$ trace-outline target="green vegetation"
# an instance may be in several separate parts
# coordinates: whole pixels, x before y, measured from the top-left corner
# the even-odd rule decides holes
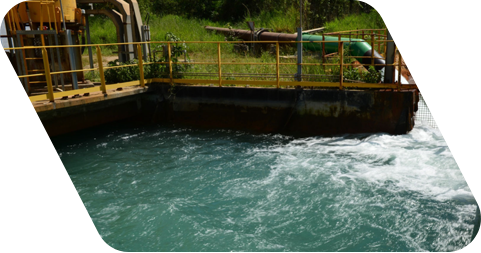
[[[217,63],[217,43],[188,43],[192,41],[216,41],[233,40],[224,35],[206,31],[203,26],[229,27],[247,30],[246,20],[253,20],[257,27],[271,28],[276,32],[293,33],[299,24],[299,1],[283,0],[264,0],[252,1],[228,0],[206,1],[182,0],[139,0],[144,23],[148,14],[152,41],[183,41],[187,43],[172,44],[172,60],[179,64],[183,61],[206,62]],[[326,0],[313,1],[304,0],[303,23],[304,30],[324,26],[328,32],[362,29],[372,29],[385,28],[382,18],[374,9],[362,3],[349,0],[330,1]],[[253,80],[254,78],[243,77],[235,74],[242,73],[250,73],[258,75],[254,80],[276,80],[275,49],[269,46],[258,46],[255,55],[251,47],[248,52],[245,45],[237,47],[231,44],[221,44],[222,63],[256,63],[258,64],[222,65],[223,76],[227,80]],[[117,43],[116,30],[112,21],[100,14],[90,18],[92,44]],[[198,65],[174,64],[174,74],[179,77],[216,80],[218,69],[217,64]],[[309,75],[305,80],[318,81],[339,81],[339,66],[303,66],[303,73]],[[109,83],[134,80],[137,74],[127,67],[105,72]],[[151,64],[145,66],[145,78],[160,77],[168,77],[168,66],[164,64]],[[151,44],[153,55],[149,61],[160,63],[168,61],[164,57],[162,48],[165,44]],[[281,63],[295,63],[296,59],[288,56],[295,54],[295,47],[281,47]],[[293,80],[297,67],[293,65],[280,65],[280,72],[292,74],[281,76],[283,80]],[[102,56],[116,55],[117,46],[103,46]],[[305,53],[304,63],[319,63],[320,59],[318,55]],[[371,71],[360,71],[359,76],[348,80],[365,80]],[[339,63],[339,58],[335,56],[328,59],[326,63]],[[120,63],[111,60],[108,65],[113,66]],[[93,72],[92,78],[98,80],[98,73]],[[352,63],[349,58],[346,63]]]
[[[147,15],[151,29],[152,41],[161,41],[167,32],[172,32],[184,40],[189,41],[213,41],[224,40],[224,36],[209,33],[202,27],[207,26],[230,27],[247,30],[246,21],[254,21],[257,27],[270,28],[277,32],[293,33],[299,25],[300,10],[299,12],[299,0],[205,0],[201,1],[195,0],[139,0],[143,20],[147,23]],[[367,4],[353,0],[302,0],[303,6],[303,29],[310,29],[320,27],[326,27],[328,32],[347,30],[384,28],[385,26],[379,14]],[[92,43],[116,43],[116,30],[114,24],[106,17],[99,14],[94,17],[90,17]],[[96,8],[115,8],[108,4],[97,4]],[[191,48],[194,52],[197,48]],[[201,46],[198,50],[204,50]]]
[[[373,66],[369,66],[368,70],[366,71],[362,71],[361,69],[349,67],[348,69],[343,72],[344,79],[350,81],[361,81],[367,83],[379,83],[381,80],[382,76],[380,72],[376,70]]]

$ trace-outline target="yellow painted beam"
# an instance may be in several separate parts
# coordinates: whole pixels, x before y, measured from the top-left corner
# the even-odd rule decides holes
[[[0,101],[0,107],[4,107],[6,106],[22,104],[36,102],[46,100],[44,101],[48,101],[48,97],[47,94],[43,94],[41,95],[28,97],[22,98],[12,99],[10,100]]]

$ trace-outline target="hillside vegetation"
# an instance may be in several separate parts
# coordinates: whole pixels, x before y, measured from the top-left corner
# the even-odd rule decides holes
[[[213,41],[224,40],[224,36],[207,32],[203,27],[207,25],[221,27],[229,27],[241,29],[247,29],[246,21],[254,21],[257,27],[269,28],[277,32],[294,33],[299,25],[299,1],[287,0],[207,0],[203,1],[193,0],[139,0],[144,23],[151,26],[152,41],[163,41],[167,32],[172,32],[184,41]],[[320,27],[326,27],[326,32],[361,29],[371,29],[386,28],[379,14],[371,7],[363,3],[351,0],[303,0],[303,29],[310,29]],[[116,43],[115,25],[105,16],[98,15],[90,18],[92,43]],[[113,8],[113,6],[101,5],[105,8]]]
[[[297,24],[299,20],[301,3],[302,3],[303,28],[324,26],[328,22],[352,14],[369,13],[372,8],[367,4],[353,0],[205,0],[201,1],[195,0],[138,0],[143,13],[154,13],[160,16],[169,15],[179,15],[188,18],[208,19],[214,21],[236,23],[250,17],[254,18],[259,16],[263,18],[275,17],[282,18],[287,14],[288,20]]]

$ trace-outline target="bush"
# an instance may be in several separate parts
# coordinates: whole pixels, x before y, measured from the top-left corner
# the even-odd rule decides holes
[[[105,78],[107,83],[120,83],[132,81],[140,79],[140,72],[138,66],[130,66],[128,67],[124,67],[105,70]],[[167,64],[160,64],[160,62],[168,62],[168,57],[163,56],[158,59],[156,59],[154,54],[154,64],[144,65],[144,78],[169,78],[169,68]],[[178,58],[182,56],[187,49],[186,43],[171,43],[171,59],[173,63],[180,62]],[[190,65],[173,64],[172,66],[173,78],[182,78],[182,73],[189,69]],[[134,59],[124,63],[120,63],[117,59],[108,63],[108,67],[115,66],[130,65],[134,64],[138,65],[138,60]],[[180,42],[182,41],[172,33],[168,32],[165,37],[165,41]]]
[[[361,81],[367,83],[377,83],[381,82],[382,76],[381,72],[376,70],[373,66],[369,66],[369,68],[367,72],[360,72],[358,69],[350,67],[345,71],[343,72],[343,76],[345,80],[356,81]]]
[[[111,69],[107,69],[105,72],[105,78],[107,83],[119,83],[132,81],[141,79],[140,78],[140,74],[139,69],[137,66],[132,66],[128,67],[124,67]],[[112,61],[108,63],[108,67],[117,66],[127,65],[134,64],[138,64],[138,60],[134,59],[124,63],[121,63],[117,60]]]
[[[373,67],[375,66],[370,66],[367,73],[363,73],[362,77],[362,81],[366,82],[367,83],[377,83],[381,82],[382,74]]]

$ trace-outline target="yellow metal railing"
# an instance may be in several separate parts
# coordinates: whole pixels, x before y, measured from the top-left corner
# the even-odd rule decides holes
[[[384,41],[387,37],[387,22],[386,24],[386,28],[380,29],[360,29],[345,31],[326,33],[323,35],[330,35],[347,36],[350,38],[362,39],[371,42],[371,46],[384,56],[386,53],[386,44]],[[396,33],[396,39],[398,40],[407,41],[411,40],[411,23],[407,22],[398,22],[398,25]],[[409,45],[405,42],[404,44],[397,44],[397,49],[401,48],[405,48]]]
[[[396,83],[345,83],[343,76],[344,68],[348,66],[357,66],[360,64],[344,64],[344,52],[343,41],[318,41],[314,42],[304,41],[300,43],[339,43],[339,63],[300,63],[301,66],[339,66],[339,82],[299,81],[281,81],[280,67],[284,65],[300,65],[297,63],[280,63],[280,43],[299,43],[295,41],[283,42],[285,41],[256,41],[248,43],[257,43],[276,44],[276,63],[242,62],[221,62],[221,44],[245,43],[238,41],[208,42],[206,41],[196,41],[194,42],[148,42],[126,43],[99,44],[79,45],[45,46],[28,46],[17,48],[7,48],[4,50],[17,50],[42,49],[42,57],[44,66],[50,66],[47,49],[52,48],[83,47],[96,47],[98,67],[91,69],[72,70],[66,71],[50,72],[49,67],[44,67],[44,73],[38,74],[22,75],[18,78],[23,78],[45,76],[47,85],[47,94],[37,95],[29,97],[32,102],[43,100],[48,100],[52,102],[57,98],[84,93],[100,91],[105,94],[110,90],[122,87],[134,86],[145,87],[145,85],[150,83],[207,84],[218,84],[219,88],[226,84],[237,85],[268,86],[274,86],[279,89],[282,86],[291,86],[312,87],[333,88],[346,89],[344,88],[371,89],[395,89],[399,91],[407,89],[417,89],[417,85],[401,85],[400,81]],[[172,62],[172,44],[176,43],[200,43],[217,44],[217,62]],[[244,65],[242,64],[255,65],[270,65],[275,66],[276,70],[275,74],[275,81],[253,80],[223,80],[222,65]],[[52,81],[52,75],[89,71],[99,70],[100,80],[100,86],[68,91],[54,92]],[[132,44],[137,45],[139,64],[122,65],[116,66],[103,66],[102,61],[102,57],[101,46],[124,45]],[[184,79],[174,78],[173,69],[174,64],[218,65],[217,79]],[[140,79],[135,81],[107,85],[105,78],[105,70],[127,67],[135,67],[139,67]],[[154,62],[144,63],[142,59],[142,52],[141,48],[142,44],[166,44],[168,51],[168,62]],[[144,75],[144,65],[163,64],[168,65],[169,73],[169,78],[154,78],[146,79]],[[405,66],[398,51],[398,61],[392,64],[393,67],[398,67],[398,81],[401,80],[401,67]],[[390,66],[387,64],[371,64],[377,66]],[[383,40],[380,42],[393,42],[391,41]],[[355,58],[361,58],[357,56],[348,56]],[[370,56],[373,63],[375,58]]]
[[[41,14],[40,19],[40,30],[43,30],[43,24],[44,22],[43,17],[43,13],[47,12],[49,28],[53,28],[54,27],[57,32],[59,31],[58,24],[59,20],[56,20],[55,13],[56,15],[55,4],[56,2],[52,0],[29,0],[25,2],[32,3],[40,3],[40,10],[39,10]],[[14,7],[9,10],[5,16],[5,21],[11,31],[12,34],[15,35],[17,30],[21,31],[22,29],[20,25],[21,23],[21,18],[17,8]],[[54,23],[54,26],[51,24]]]
[[[377,47],[377,52],[385,56],[386,50],[386,41],[384,41],[387,37],[387,29],[362,29],[343,31],[324,33],[324,35],[335,36],[335,35],[339,36],[339,41],[342,35],[343,37],[353,38],[366,40],[366,36],[370,38],[371,46],[375,50]]]

